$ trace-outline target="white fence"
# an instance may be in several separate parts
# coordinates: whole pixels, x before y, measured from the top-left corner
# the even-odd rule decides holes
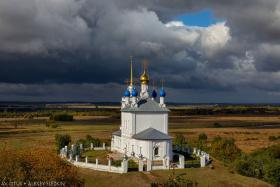
[[[201,167],[205,167],[206,165],[210,163],[210,155],[207,153],[196,148],[193,148],[193,154],[194,154],[198,157],[200,157],[200,163]]]
[[[128,160],[126,159],[123,160],[120,167],[112,166],[111,164],[111,160],[109,159],[107,165],[103,165],[98,163],[100,162],[96,158],[96,163],[89,163],[87,157],[85,158],[85,162],[83,162],[79,161],[79,155],[75,155],[75,161],[73,157],[73,153],[76,153],[77,147],[77,145],[72,145],[70,150],[68,150],[67,146],[66,146],[60,150],[60,157],[65,158],[74,165],[78,167],[96,170],[101,171],[111,172],[118,173],[127,173],[128,171]],[[205,167],[210,161],[210,157],[207,153],[196,148],[190,149],[192,148],[187,148],[181,151],[188,153],[189,154],[193,154],[200,158],[200,165],[201,167]],[[170,160],[171,159],[167,158],[162,160],[162,165],[153,165],[153,162],[150,160],[146,160],[146,171],[157,170],[163,170],[170,169]],[[177,153],[176,153],[179,157],[179,163],[175,165],[176,170],[177,169],[181,169],[185,168],[185,158],[184,156]],[[138,171],[144,171],[144,160],[139,159],[138,162]],[[90,149],[93,150],[105,150],[109,148],[105,146],[104,142],[102,147],[93,147],[92,143]],[[81,143],[79,147],[82,151],[84,148],[82,144]]]
[[[195,147],[193,148],[189,148],[189,147],[181,149],[177,146],[175,146],[175,150],[177,151],[181,151],[185,153],[191,154],[195,154],[194,155],[200,158],[200,166],[203,167],[204,167],[209,164],[211,160],[210,159],[210,155],[207,153]]]
[[[85,168],[99,171],[103,171],[117,173],[127,173],[128,169],[128,165],[127,160],[123,160],[121,166],[122,167],[116,167],[111,165],[111,161],[109,159],[108,165],[106,165],[98,164],[98,160],[96,163],[91,163],[75,161],[72,161],[68,160],[74,165],[81,168]]]

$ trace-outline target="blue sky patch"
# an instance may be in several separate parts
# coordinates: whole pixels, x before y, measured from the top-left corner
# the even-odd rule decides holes
[[[225,21],[225,20],[218,18],[215,17],[213,11],[209,9],[202,9],[204,10],[188,13],[182,14],[175,17],[174,19],[177,21],[182,21],[185,25],[192,26],[208,27],[208,26],[216,23]]]

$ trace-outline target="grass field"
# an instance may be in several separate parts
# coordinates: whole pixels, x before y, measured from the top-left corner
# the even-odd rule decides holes
[[[149,187],[151,182],[161,182],[168,179],[169,175],[171,175],[173,171],[153,171],[148,173],[136,172],[130,172],[126,174],[112,174],[110,173],[93,171],[85,169],[80,169],[79,174],[85,179],[87,187],[96,186],[101,187],[105,187],[113,185],[119,187],[132,187],[130,186],[139,187]],[[246,177],[236,174],[232,173],[225,168],[221,167],[217,167],[213,170],[208,168],[192,168],[180,170],[175,171],[176,175],[180,175],[183,174],[183,177],[198,182],[198,186],[205,187],[211,186],[216,187],[243,187],[269,187],[270,185],[266,183],[256,179]]]
[[[180,133],[184,134],[189,141],[194,141],[201,132],[205,132],[210,140],[217,135],[224,137],[234,137],[239,148],[246,152],[250,152],[258,148],[265,147],[280,142],[279,140],[273,141],[269,141],[268,136],[280,136],[280,129],[278,126],[280,119],[278,116],[243,116],[237,115],[215,116],[172,116],[171,114],[169,129],[171,136]],[[112,118],[105,116],[76,116],[74,122],[57,122],[58,128],[46,127],[46,118],[38,118],[30,120],[19,118],[0,119],[0,146],[6,145],[22,149],[27,148],[36,149],[36,147],[46,147],[55,149],[54,139],[54,135],[58,133],[68,133],[74,141],[84,137],[89,134],[93,137],[102,139],[104,141],[108,141],[112,132],[118,129],[120,124],[120,119]],[[199,182],[199,186],[269,186],[268,184],[256,179],[241,176],[230,172],[229,169],[221,166],[217,160],[215,163],[215,169],[204,168],[188,169],[175,171],[179,173],[186,173],[186,177],[193,179]],[[142,173],[134,172],[122,175],[79,169],[79,173],[86,180],[86,186],[107,186],[115,180],[115,186],[148,186],[152,182],[166,180],[171,171],[159,171],[148,173]],[[217,128],[213,128],[213,123],[219,123],[223,127]]]

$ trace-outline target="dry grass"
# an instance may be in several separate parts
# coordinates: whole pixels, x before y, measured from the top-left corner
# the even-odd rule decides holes
[[[219,136],[229,138],[234,138],[236,141],[237,146],[243,151],[246,152],[250,152],[257,149],[270,146],[275,144],[280,143],[280,141],[270,141],[269,142],[268,137],[272,135],[279,136],[280,134],[280,129],[254,129],[234,128],[199,128],[195,129],[170,129],[170,134],[183,133],[189,140],[193,140],[197,139],[197,138],[200,133],[204,133],[207,134],[209,140],[213,139],[215,136]]]
[[[182,133],[189,139],[196,139],[200,133],[205,132],[210,140],[215,136],[228,137],[234,138],[239,148],[246,152],[250,152],[256,149],[269,146],[280,142],[280,141],[268,141],[269,136],[280,136],[280,128],[275,128],[271,129],[267,128],[246,128],[258,123],[266,123],[280,124],[280,120],[278,116],[197,116],[190,117],[186,116],[174,119],[171,117],[170,122],[169,131],[171,135],[175,135],[177,133]],[[67,133],[71,135],[73,141],[83,138],[88,134],[94,137],[105,139],[109,139],[112,132],[119,128],[119,120],[114,120],[104,117],[85,116],[81,117],[77,117],[75,122],[59,123],[57,128],[46,127],[44,120],[40,119],[32,120],[24,120],[19,122],[16,129],[13,122],[7,121],[0,123],[0,146],[6,143],[15,147],[32,147],[38,145],[42,145],[48,147],[53,147],[54,143],[54,135],[58,133]],[[212,126],[216,121],[224,126],[240,125],[245,127],[209,128],[204,127]]]
[[[268,129],[270,128],[261,128],[263,129],[251,128],[256,124],[280,124],[279,116],[192,116],[183,116],[174,118],[171,116],[170,121],[169,131],[172,136],[178,133],[182,133],[190,140],[197,139],[199,133],[205,132],[210,140],[215,136],[228,137],[234,137],[239,148],[246,152],[250,152],[258,148],[266,147],[279,142],[279,141],[272,142],[268,140],[269,136],[280,136],[280,128]],[[83,138],[88,134],[94,137],[104,139],[109,139],[112,132],[119,128],[120,121],[117,119],[112,119],[104,117],[87,116],[83,117],[76,117],[74,122],[59,122],[57,128],[46,127],[43,119],[27,120],[17,120],[19,125],[15,128],[13,121],[0,121],[0,147],[6,144],[13,147],[21,149],[28,148],[35,149],[39,146],[45,148],[50,148],[55,152],[54,141],[54,135],[58,133],[66,133],[70,135],[73,141]],[[121,175],[87,170],[82,169],[78,171],[86,180],[86,186],[110,186],[108,185],[118,186],[149,186],[152,181],[161,181],[166,179],[171,172],[165,171],[159,171],[148,173],[130,173]],[[256,179],[245,177],[235,174],[230,173],[226,168],[216,165],[214,170],[206,168],[202,169],[187,169],[175,172],[182,173],[187,173],[187,177],[200,181],[199,186],[268,186],[267,184]],[[214,122],[218,122],[227,128],[206,128],[212,127]]]
[[[136,172],[132,172],[125,174],[114,174],[103,172],[94,171],[85,169],[80,169],[79,172],[81,176],[85,178],[86,186],[91,187],[97,186],[100,187],[112,186],[121,187],[132,187],[130,186],[139,187],[149,187],[152,182],[162,182],[165,180],[167,180],[172,171],[154,171],[147,173]],[[184,178],[199,182],[198,186],[201,187],[215,186],[216,187],[246,187],[250,186],[259,187],[269,187],[270,185],[257,179],[241,176],[237,174],[232,173],[224,167],[220,166],[216,166],[214,170],[207,168],[192,168],[181,170],[175,170],[176,175],[185,174]]]

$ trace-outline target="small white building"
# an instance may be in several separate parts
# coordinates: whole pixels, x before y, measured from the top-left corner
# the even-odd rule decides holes
[[[142,158],[152,160],[161,160],[165,159],[172,160],[172,142],[171,138],[168,134],[168,113],[169,111],[165,104],[164,98],[165,100],[166,93],[162,87],[160,90],[160,102],[157,102],[157,94],[156,90],[153,90],[150,98],[148,89],[149,77],[146,68],[140,78],[141,84],[140,96],[133,84],[132,71],[132,63],[131,66],[131,73],[130,84],[122,97],[121,116],[121,125],[120,129],[112,134],[111,151],[117,151],[124,154],[129,157]]]

